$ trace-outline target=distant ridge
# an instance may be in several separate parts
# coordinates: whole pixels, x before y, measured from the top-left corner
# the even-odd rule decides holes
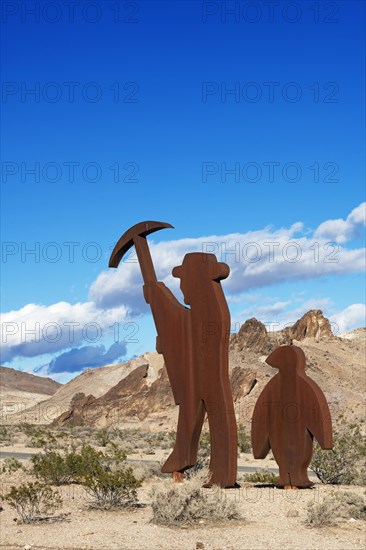
[[[11,368],[0,366],[0,391],[7,390],[15,390],[24,392],[51,395],[55,394],[56,391],[63,385],[49,378],[39,376],[21,371]]]

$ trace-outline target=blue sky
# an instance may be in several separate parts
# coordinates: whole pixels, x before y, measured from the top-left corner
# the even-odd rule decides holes
[[[111,248],[126,229],[142,220],[162,220],[175,226],[151,236],[152,253],[159,277],[182,298],[170,271],[190,250],[212,250],[231,266],[231,276],[224,284],[232,315],[233,329],[254,315],[274,329],[294,321],[312,307],[323,309],[338,333],[364,324],[364,147],[364,37],[365,4],[361,2],[242,2],[111,2],[107,0],[98,2],[79,1],[72,10],[62,2],[2,2],[2,55],[3,59],[2,110],[2,272],[1,295],[3,316],[2,361],[5,365],[65,380],[86,369],[154,350],[155,329],[141,290],[141,280],[136,262],[124,262],[116,272],[107,268]]]

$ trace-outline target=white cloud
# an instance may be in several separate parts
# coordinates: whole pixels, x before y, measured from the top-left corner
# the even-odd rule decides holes
[[[300,232],[304,233],[303,225],[299,221],[290,227],[277,230],[267,227],[262,230],[218,236],[216,235],[157,243],[150,241],[150,248],[158,278],[167,284],[173,291],[177,291],[179,282],[171,276],[171,271],[174,266],[181,264],[184,255],[189,252],[202,251],[215,253],[219,261],[223,261],[229,264],[231,271],[229,278],[222,283],[225,289],[233,301],[235,295],[255,289],[293,280],[315,279],[320,277],[356,273],[365,270],[365,249],[349,249],[328,241],[322,238],[302,234],[296,235]],[[122,303],[136,313],[147,311],[147,307],[143,300],[141,289],[142,280],[138,263],[128,263],[122,261],[118,269],[102,272],[91,286],[89,298],[101,307],[110,307]],[[356,219],[360,217],[359,209],[355,209],[347,219],[351,217]]]
[[[363,226],[366,226],[366,201],[354,209],[345,220],[342,218],[328,220],[319,225],[315,232],[314,236],[318,238],[325,239],[339,243],[344,243],[358,236]]]
[[[357,303],[349,306],[343,310],[339,312],[333,314],[330,318],[332,322],[336,324],[339,330],[338,334],[351,330],[355,328],[362,327],[366,326],[366,308],[365,304]]]
[[[123,322],[128,317],[128,310],[124,305],[111,309],[99,309],[94,302],[77,303],[73,305],[66,302],[59,302],[49,306],[29,304],[19,310],[8,312],[2,315],[1,333],[2,353],[2,362],[8,361],[15,356],[32,357],[47,353],[54,353],[60,350],[76,346],[82,343],[93,343],[100,342],[107,332],[112,335],[111,325],[117,322]]]
[[[164,282],[180,298],[179,281],[171,276],[171,268],[181,264],[185,254],[189,252],[202,251],[215,253],[218,260],[229,264],[231,271],[229,278],[222,283],[233,305],[243,293],[280,283],[360,272],[365,269],[365,249],[352,249],[329,243],[328,238],[334,241],[336,228],[338,241],[355,235],[363,220],[365,204],[354,209],[345,220],[329,220],[320,225],[312,236],[300,221],[287,228],[274,229],[270,225],[261,230],[225,235],[214,235],[168,241],[157,243],[149,237],[149,244],[158,279]],[[14,356],[33,357],[42,354],[56,352],[78,346],[82,343],[92,344],[99,340],[85,339],[85,326],[90,322],[99,326],[103,337],[114,323],[121,322],[149,311],[142,294],[142,280],[139,264],[130,256],[129,261],[122,261],[118,269],[112,269],[100,273],[90,287],[88,302],[73,304],[61,302],[48,306],[29,304],[17,311],[11,311],[3,314],[3,361],[11,360]],[[261,314],[269,315],[281,314],[285,322],[284,310],[288,307],[287,301],[266,305]],[[293,322],[298,318],[294,309],[290,314]],[[87,338],[94,333],[91,327]],[[318,301],[313,307],[321,308]],[[306,313],[302,305],[301,314]],[[34,329],[35,333],[26,332]]]

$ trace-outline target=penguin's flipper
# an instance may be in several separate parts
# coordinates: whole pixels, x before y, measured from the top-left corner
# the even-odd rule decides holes
[[[270,421],[270,416],[268,406],[272,402],[271,395],[272,393],[271,388],[273,381],[271,380],[265,387],[261,393],[255,405],[252,417],[251,431],[252,449],[254,458],[261,459],[266,457],[271,447],[269,439]]]
[[[333,447],[332,426],[330,411],[325,397],[319,386],[309,377],[304,372],[299,375],[300,388],[301,410],[303,422],[308,431],[317,439],[322,449],[330,449]]]

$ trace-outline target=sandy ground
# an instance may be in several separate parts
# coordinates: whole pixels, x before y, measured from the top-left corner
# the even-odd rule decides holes
[[[19,525],[13,520],[15,513],[6,506],[1,515],[1,548],[21,549],[28,545],[33,549],[101,549],[151,550],[194,549],[198,547],[197,543],[202,542],[206,550],[241,549],[245,550],[276,549],[313,549],[340,550],[365,548],[365,523],[360,520],[346,522],[337,527],[317,529],[309,529],[302,524],[306,514],[306,504],[311,501],[320,501],[334,488],[322,486],[310,491],[284,491],[268,488],[243,487],[239,490],[226,492],[225,497],[237,502],[245,520],[214,526],[202,525],[196,528],[170,528],[157,526],[151,523],[152,513],[149,506],[130,512],[119,511],[115,512],[88,510],[85,495],[79,486],[62,487],[64,503],[63,511],[69,514],[66,521],[43,524]],[[141,503],[148,504],[150,487],[160,481],[145,483],[138,493]],[[351,488],[360,495],[362,488]],[[294,518],[287,515],[297,513]],[[345,490],[344,486],[336,489]]]
[[[194,528],[172,528],[157,526],[151,522],[152,516],[149,493],[154,485],[162,483],[160,478],[145,481],[139,492],[139,502],[145,506],[133,511],[102,511],[88,508],[88,497],[79,485],[64,486],[59,489],[63,498],[63,507],[57,514],[65,514],[64,520],[26,525],[17,523],[15,511],[3,502],[4,509],[0,515],[1,534],[0,547],[6,549],[56,550],[60,549],[121,550],[187,550],[201,548],[207,550],[259,550],[263,549],[310,550],[333,550],[364,549],[366,540],[365,522],[358,520],[349,520],[335,527],[311,529],[305,526],[306,509],[309,502],[322,502],[325,496],[335,491],[351,491],[363,496],[366,490],[361,487],[335,487],[318,484],[314,489],[285,491],[268,487],[256,487],[244,484],[237,490],[228,490],[219,494],[214,490],[209,490],[213,499],[224,498],[237,503],[243,519],[214,526],[204,523]],[[30,477],[19,472],[2,477],[2,491],[6,492],[10,485],[19,483]],[[240,458],[240,464],[262,466],[261,461],[249,460],[249,455]],[[147,460],[155,460],[153,455],[138,456]],[[274,467],[273,460],[266,460],[266,466]]]

